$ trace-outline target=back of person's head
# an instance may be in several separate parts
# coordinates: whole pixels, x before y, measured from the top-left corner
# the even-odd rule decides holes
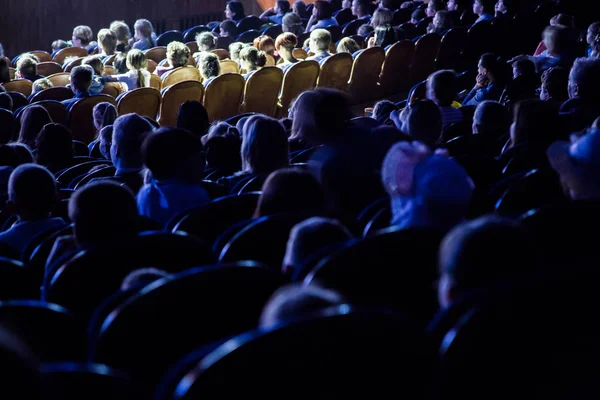
[[[347,37],[346,37],[342,39],[341,39],[338,44],[336,49],[337,53],[346,53],[353,54],[357,51],[361,49],[361,48],[355,40],[351,38]]]
[[[113,136],[111,146],[111,158],[116,168],[141,168],[143,163],[141,157],[141,147],[146,137],[152,130],[152,125],[144,118],[136,114],[131,113],[120,116],[116,119],[113,125]]]
[[[202,145],[199,137],[196,136],[185,130],[177,128],[160,128],[148,136],[143,143],[141,150],[143,164],[150,170],[154,179],[159,180],[169,180],[174,179],[190,183],[197,183],[202,180],[202,173],[204,169],[205,162]]]
[[[288,0],[277,0],[276,3],[276,7],[281,14],[285,14],[289,12],[291,8],[291,6]]]
[[[324,196],[323,191],[319,183],[309,172],[303,170],[292,168],[287,169],[281,169],[271,173],[263,185],[261,194],[258,201],[255,213],[256,218],[277,214],[300,213],[298,214],[317,215],[322,214],[324,207]]]
[[[167,47],[167,54],[166,56],[169,61],[170,65],[175,68],[181,67],[186,65],[189,60],[190,54],[190,49],[185,44],[181,42],[174,41],[169,43]]]
[[[446,10],[442,10],[436,12],[432,22],[434,30],[434,32],[440,33],[440,34],[449,29],[453,27],[453,21],[451,15]]]
[[[221,36],[224,36],[226,32],[226,36],[234,38],[238,36],[238,31],[237,26],[234,21],[228,20],[223,20],[219,26]]]
[[[370,14],[372,10],[372,3],[368,0],[353,0],[352,8],[354,9],[355,7],[363,14]]]
[[[457,92],[457,78],[455,72],[451,70],[440,70],[430,75],[427,81],[427,98],[435,102],[438,106],[445,107],[450,106],[455,99]]]
[[[206,133],[210,126],[208,115],[206,110],[202,104],[198,101],[193,101],[189,100],[180,105],[176,124],[177,128],[185,129],[195,135],[199,138]]]
[[[241,50],[245,47],[245,44],[241,42],[235,42],[230,45],[229,46],[229,51],[231,60],[238,62],[239,60],[239,54]]]
[[[8,93],[4,92],[0,92],[0,109],[7,109],[5,110],[11,111],[13,107],[13,102],[12,98]]]
[[[510,114],[508,109],[500,103],[496,101],[487,100],[480,103],[476,109],[473,118],[473,132],[494,138],[499,139],[508,132],[510,124]]]
[[[575,18],[571,15],[560,13],[562,14],[558,14],[551,18],[550,22],[551,26],[563,26],[569,29],[575,29],[576,25],[575,24]]]
[[[373,14],[371,21],[371,25],[376,28],[376,27],[381,26],[391,25],[393,21],[393,12],[386,8],[378,8]]]
[[[197,34],[196,37],[196,42],[198,46],[199,51],[210,51],[216,48],[217,39],[213,33],[205,31]]]
[[[33,154],[30,148],[26,145],[22,143],[16,142],[12,142],[7,145],[11,146],[19,156],[19,163],[20,165],[29,163],[33,163],[34,159]]]
[[[345,242],[353,238],[348,229],[337,220],[321,217],[312,217],[294,226],[290,232],[282,267],[284,273],[290,273],[301,265],[307,258],[323,249],[333,245]]]
[[[516,78],[520,76],[535,76],[536,74],[535,64],[531,60],[527,59],[521,59],[513,63],[513,77]]]
[[[389,117],[392,111],[397,110],[397,106],[392,101],[386,100],[381,100],[374,105],[373,110],[372,117],[382,123],[386,121]]]
[[[242,142],[241,153],[243,170],[258,174],[267,174],[289,165],[289,148],[287,136],[284,128],[280,122],[274,119],[260,115],[251,117],[246,123],[242,134]]]
[[[156,46],[155,45],[152,35],[154,31],[152,23],[149,20],[145,19],[138,19],[134,24],[134,28],[137,32],[141,34],[141,36],[149,40],[152,47]]]
[[[257,49],[273,56],[275,55],[275,42],[273,38],[267,35],[261,35],[254,39],[253,43],[253,47],[257,48]]]
[[[131,33],[128,25],[123,21],[114,21],[110,24],[109,28],[115,35],[117,41],[123,42],[127,42],[131,36]]]
[[[131,289],[140,289],[152,283],[169,275],[166,271],[155,268],[140,268],[129,273],[123,280],[121,287],[121,291],[127,291]]]
[[[331,36],[330,32],[324,29],[314,29],[310,35],[311,51],[316,52],[324,52],[328,51],[331,44]]]
[[[98,76],[102,76],[104,73],[104,65],[102,59],[102,57],[98,55],[93,55],[95,56],[89,56],[84,58],[82,61],[81,65],[88,65],[93,68],[94,74],[94,75]]]
[[[72,90],[76,93],[89,91],[90,86],[91,86],[94,73],[93,69],[90,66],[84,65],[73,67],[70,74],[71,86]]]
[[[569,75],[569,82],[568,86],[569,90],[569,97],[573,98],[577,97],[587,102],[596,102],[600,101],[600,80],[596,78],[600,75],[600,58],[578,58],[574,63]]]
[[[357,35],[362,36],[364,37],[372,32],[374,32],[374,27],[369,24],[363,24],[359,26],[357,30]]]
[[[99,31],[97,35],[98,43],[99,46],[102,50],[105,55],[111,55],[115,52],[117,44],[117,36],[112,30],[104,28]]]
[[[247,67],[246,70],[252,70],[261,67],[265,66],[267,59],[265,51],[260,51],[256,48],[252,46],[249,46],[244,48],[240,51],[239,58],[241,64]]]
[[[198,65],[201,76],[206,80],[213,77],[217,77],[220,73],[220,64],[218,56],[212,53],[202,53],[199,60]]]
[[[233,0],[227,2],[227,6],[231,12],[232,14],[232,19],[237,20],[243,19],[245,17],[245,13],[243,4],[239,1]]]
[[[52,122],[50,115],[45,108],[34,104],[25,108],[21,115],[20,120],[21,127],[20,129],[18,141],[27,145],[34,149],[35,147],[35,141],[39,133],[44,126]]]
[[[510,133],[512,144],[515,145],[527,143],[532,144],[546,146],[559,138],[561,134],[561,124],[556,109],[546,102],[535,100],[524,100],[517,103],[514,109],[513,122],[511,126]]]
[[[347,121],[352,118],[352,115],[347,96],[342,92],[332,89],[316,89],[318,90],[309,91],[302,93],[296,100],[293,107],[294,113],[291,138],[305,141],[308,144],[314,146],[336,141],[344,134],[347,126]]]
[[[424,9],[419,8],[412,12],[411,16],[411,20],[413,23],[417,23],[427,17],[426,12]]]
[[[439,285],[439,296],[442,307],[447,307],[454,301],[473,290],[483,290],[497,283],[516,281],[535,271],[536,263],[532,244],[523,229],[517,222],[497,216],[485,216],[459,225],[450,231],[443,240],[439,252],[439,269],[441,279]]]
[[[569,70],[561,67],[552,67],[543,72],[541,79],[542,81],[540,96],[541,100],[551,100],[562,103],[569,98],[568,86],[569,76]]]
[[[282,48],[283,48],[289,51],[293,51],[296,46],[298,42],[297,36],[293,33],[289,32],[285,32],[279,35],[278,35],[275,41],[275,48],[278,52]]]
[[[59,50],[69,47],[68,43],[64,40],[59,40],[52,41],[51,48],[53,52]]]
[[[292,33],[296,35],[303,33],[304,29],[303,30],[302,22],[299,16],[295,13],[286,13],[282,19],[282,29],[284,33]],[[297,1],[293,4],[296,5]]]
[[[25,164],[18,167],[11,173],[8,186],[8,199],[11,211],[18,216],[20,220],[34,220],[47,218],[52,210],[57,200],[57,187],[53,174],[42,166],[33,164]]]
[[[389,25],[380,25],[375,28],[375,46],[385,48],[395,43],[396,41],[396,37],[394,29]]]
[[[431,147],[436,147],[439,143],[442,132],[442,118],[440,109],[435,103],[429,100],[421,100],[414,103],[410,104],[404,131],[413,139],[422,142]]]
[[[54,87],[54,86],[51,81],[46,78],[42,78],[35,80],[32,85],[32,93],[36,93],[49,88]]]
[[[235,132],[232,126],[224,122],[220,122],[211,126],[208,134],[202,137],[202,143],[204,147],[205,156],[207,163],[207,167],[223,172],[225,174],[232,174],[241,170],[241,158],[240,154],[241,146],[241,141],[239,133]]]
[[[563,55],[571,53],[577,45],[575,37],[572,30],[565,26],[560,25],[552,26],[553,25],[546,27],[543,33],[543,40],[549,54],[552,55]]]
[[[298,318],[308,317],[313,314],[333,306],[344,304],[344,298],[338,293],[332,290],[320,288],[314,285],[308,286],[290,285],[281,288],[273,294],[263,310],[260,320],[260,328],[265,329],[273,328],[281,323]]]
[[[108,125],[112,125],[117,117],[117,111],[115,106],[110,103],[106,102],[102,102],[95,105],[93,109],[93,119],[96,130],[98,133],[104,127]]]
[[[78,26],[76,26],[73,31],[73,37],[80,41],[82,46],[87,46],[93,39],[93,33],[92,29],[88,26],[82,25]]]
[[[110,151],[112,142],[113,130],[113,125],[107,125],[102,128],[98,136],[100,143],[99,147],[100,151],[104,158],[110,161],[111,157]]]
[[[10,81],[11,80],[10,75],[10,69],[8,64],[6,60],[2,57],[0,57],[0,83],[5,83]]]
[[[73,154],[73,141],[71,131],[63,125],[55,123],[51,123],[44,126],[37,137],[36,142],[36,160],[37,164],[44,165],[54,172],[70,166],[72,162]]]
[[[17,73],[24,79],[33,79],[37,74],[37,64],[36,60],[31,57],[25,57],[21,56],[17,62],[16,69]]]
[[[314,3],[314,7],[317,11],[316,12],[316,16],[317,20],[321,20],[328,19],[332,17],[333,11],[330,3],[326,1],[322,0],[316,0]]]
[[[481,6],[482,8],[483,14],[489,14],[494,15],[495,11],[495,7],[497,0],[475,0],[475,2],[477,2],[482,5]]]
[[[600,33],[600,21],[599,21],[592,23],[588,28],[586,38],[586,42],[590,45],[592,45]]]
[[[102,181],[89,184],[75,192],[69,200],[69,216],[74,225],[74,235],[78,244],[84,248],[122,239],[134,236],[138,229],[138,214],[136,202],[133,193],[126,187],[110,181]]]
[[[384,8],[388,9],[392,11],[398,10],[400,7],[400,0],[382,0],[380,3],[380,8]]]
[[[127,73],[129,69],[127,65],[127,61],[128,53],[118,53],[115,58],[113,62],[113,66],[116,74],[123,74]],[[132,50],[130,52],[134,51],[136,50]]]
[[[293,11],[294,14],[298,15],[299,18],[304,18],[308,19],[308,15],[306,3],[302,0],[298,0],[293,3],[292,7]]]

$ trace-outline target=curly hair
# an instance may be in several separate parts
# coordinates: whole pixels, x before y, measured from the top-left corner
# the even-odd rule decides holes
[[[168,44],[167,49],[167,58],[171,66],[175,68],[187,65],[190,55],[190,49],[183,43],[174,41]]]

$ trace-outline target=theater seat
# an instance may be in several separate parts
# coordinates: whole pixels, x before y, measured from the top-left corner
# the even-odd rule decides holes
[[[355,58],[350,77],[348,89],[354,104],[360,104],[375,99],[379,97],[379,88],[378,83],[382,65],[385,59],[385,52],[383,48],[379,47],[373,47],[364,50]]]
[[[310,60],[293,64],[286,72],[285,72],[278,103],[277,112],[277,116],[280,117],[287,114],[289,108],[292,101],[298,97],[302,92],[311,90],[315,87],[318,77],[320,69],[319,64],[315,61]]]
[[[87,144],[91,142],[96,135],[96,129],[93,120],[93,110],[94,106],[102,102],[108,102],[116,107],[117,104],[114,97],[103,94],[92,96],[82,99],[73,104],[69,111],[68,124],[67,124],[73,135],[73,139],[81,141]]]
[[[383,95],[388,96],[401,93],[407,90],[410,86],[409,73],[414,51],[414,43],[410,40],[404,40],[392,45],[386,52],[386,56],[382,68],[379,83]]]
[[[26,79],[18,79],[16,80],[12,80],[8,82],[2,84],[6,91],[18,92],[21,93],[27,97],[31,95],[32,89],[32,82]]]
[[[162,99],[159,91],[154,88],[142,87],[144,88],[138,88],[124,93],[118,98],[117,111],[119,115],[124,115],[130,113],[136,113],[139,115],[148,117],[154,119],[158,113]]]
[[[49,76],[53,74],[63,72],[63,69],[61,65],[53,61],[44,61],[46,62],[41,62],[37,64],[37,73],[43,76]]]
[[[175,126],[180,105],[189,100],[193,100],[202,102],[204,97],[204,86],[198,81],[183,81],[163,89],[161,93],[163,98],[160,109],[159,116],[157,120],[161,126]]]
[[[30,102],[33,103],[42,101],[47,100],[52,100],[61,101],[73,98],[74,94],[71,89],[63,86],[57,86],[42,90],[36,93],[31,97]]]
[[[70,84],[70,74],[66,72],[61,72],[48,76],[47,78],[55,87],[58,86],[66,86]]]
[[[144,51],[144,53],[149,60],[152,60],[158,64],[159,63],[163,60],[166,59],[167,50],[165,46],[158,46]]]
[[[320,66],[320,71],[316,86],[318,88],[330,88],[342,91],[347,91],[353,63],[353,59],[351,55],[347,53],[338,53],[340,54],[335,54],[325,59]]]
[[[238,114],[244,91],[245,81],[241,74],[229,73],[220,75],[211,81],[205,89],[204,98],[204,106],[208,114],[210,121],[214,121],[223,120]]]
[[[166,73],[161,77],[162,81],[162,86],[165,87],[172,85],[179,82],[189,80],[200,81],[200,73],[198,69],[194,67],[190,66],[186,66],[177,68]]]
[[[66,58],[69,57],[84,57],[88,56],[88,52],[84,49],[77,47],[67,47],[60,50],[56,53],[52,59],[55,62],[61,65],[63,65]]]
[[[241,113],[250,112],[261,113],[273,117],[275,114],[279,93],[283,80],[283,73],[281,69],[276,67],[264,67],[251,75],[245,84],[243,102],[240,108]]]

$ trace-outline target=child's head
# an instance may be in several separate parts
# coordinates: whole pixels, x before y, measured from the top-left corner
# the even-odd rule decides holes
[[[102,76],[104,73],[104,64],[103,64],[101,56],[91,56],[85,57],[82,61],[82,65],[89,65],[93,69],[95,77],[96,76]]]
[[[20,221],[24,221],[44,219],[48,217],[57,199],[57,189],[54,177],[47,169],[41,166],[33,164],[25,164],[18,167],[11,173],[8,186],[8,199],[7,206],[12,212],[18,216]]]

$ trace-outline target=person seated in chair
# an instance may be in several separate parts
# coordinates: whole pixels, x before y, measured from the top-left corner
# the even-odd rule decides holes
[[[35,155],[36,163],[44,166],[54,174],[73,165],[73,143],[71,131],[63,125],[55,123],[51,123],[44,126],[36,138],[36,151]]]
[[[283,17],[290,11],[291,6],[288,0],[276,0],[275,7],[265,10],[259,17],[263,23],[282,24]]]
[[[478,65],[478,74],[476,80],[476,84],[463,101],[463,106],[475,106],[485,100],[499,100],[505,85],[505,67],[495,54],[487,53],[480,58]]]
[[[198,66],[200,74],[203,79],[203,84],[205,88],[211,82],[220,75],[220,63],[219,59],[217,55],[212,53],[202,53],[198,61]]]
[[[484,295],[495,285],[517,283],[529,277],[535,273],[536,263],[533,245],[522,227],[517,222],[496,216],[486,216],[459,225],[450,231],[442,241],[439,252],[439,267],[438,298],[440,306],[445,309],[466,296],[478,293]]]
[[[500,103],[495,101],[484,101],[477,106],[473,118],[473,125],[472,123],[473,134],[483,135],[487,138],[491,139],[491,142],[495,142],[499,146],[504,145],[505,144],[500,142],[503,137],[505,143],[508,139],[509,128],[511,123],[508,109]],[[501,150],[498,147],[496,151]]]
[[[60,218],[51,218],[50,214],[57,201],[57,188],[55,180],[51,172],[41,166],[33,164],[23,164],[14,169],[10,176],[8,186],[8,200],[6,206],[11,213],[17,216],[17,222],[4,232],[0,233],[0,242],[7,245],[15,250],[20,254],[24,251],[30,241],[38,235],[50,230],[56,229],[65,226],[65,222]]]
[[[43,90],[50,89],[48,88],[54,87],[54,86],[51,81],[46,78],[42,78],[34,81],[32,85],[32,95]],[[31,97],[27,100],[31,100]]]
[[[141,188],[137,196],[137,204],[140,215],[150,218],[161,225],[165,225],[173,216],[211,201],[208,194],[201,184],[204,170],[205,160],[202,145],[199,138],[187,131],[175,128],[161,128],[147,137],[141,149],[143,164],[151,171],[152,181]]]
[[[23,55],[18,59],[16,67],[16,77],[20,79],[26,79],[32,81],[44,78],[44,76],[37,74],[37,66],[38,62],[33,56]]]
[[[99,52],[98,55],[104,60],[115,53],[117,45],[117,37],[115,33],[111,30],[106,28],[100,30],[97,35]]]
[[[120,21],[116,20],[111,22],[109,28],[114,34],[116,38],[116,45],[115,50],[116,52],[125,53],[129,50],[129,41],[131,34],[130,28],[124,21]]]
[[[264,67],[267,61],[267,57],[265,52],[259,50],[252,46],[249,46],[242,49],[239,56],[240,60],[241,68],[245,71],[244,78],[247,80],[257,71],[261,68]]]
[[[434,148],[439,145],[442,137],[442,115],[438,106],[433,102],[429,100],[419,100],[407,107],[400,113],[397,111],[391,111],[390,118],[394,123],[397,129],[408,135],[413,139],[421,142],[432,148]]]
[[[527,59],[531,61],[535,64],[536,72],[540,74],[552,67],[560,66],[566,68],[570,68],[574,60],[574,50],[577,46],[576,38],[572,30],[564,26],[556,25],[558,26],[548,26],[543,33],[543,42],[547,50],[536,56],[530,56],[524,55],[513,58],[511,62]]]
[[[600,73],[600,58],[580,58],[575,61],[569,73],[568,86],[569,100],[562,104],[559,110],[561,116],[564,120],[570,132],[574,132],[581,131],[591,124],[600,114],[600,80],[597,79]]]
[[[329,50],[331,43],[331,36],[330,32],[324,29],[316,29],[311,32],[310,37],[310,50],[314,55],[306,59],[315,61],[320,62],[330,56]]]
[[[162,66],[157,66],[154,73],[162,77],[164,74],[177,68],[185,66],[188,63],[190,55],[190,50],[184,43],[178,42],[170,42],[167,47],[167,53],[166,57],[167,61],[167,64]]]
[[[104,65],[100,56],[96,55],[86,57],[82,60],[81,65],[88,65],[93,68],[94,73],[89,91],[90,95],[94,96],[100,94],[103,90],[105,85],[104,72]]]
[[[62,102],[69,111],[76,102],[84,98],[90,97],[90,93],[89,90],[92,84],[94,72],[90,66],[86,65],[81,65],[73,68],[70,75],[71,79],[70,87],[74,94],[73,98],[62,101]]]
[[[81,25],[75,27],[72,34],[72,43],[73,47],[77,47],[85,49],[89,54],[97,47],[97,43],[93,41],[93,37],[94,38],[92,29],[88,26]]]
[[[233,21],[229,20],[224,20],[219,26],[219,36],[222,37],[230,38],[232,42],[237,38],[238,34],[238,30],[236,25]]]
[[[152,125],[145,119],[136,114],[131,113],[120,116],[116,119],[113,125],[113,134],[110,151],[111,159],[116,169],[114,177],[96,178],[91,182],[110,180],[125,184],[136,195],[143,183],[143,179],[141,173],[143,166],[141,155],[141,147],[148,134],[153,130]]]
[[[206,52],[210,52],[216,49],[217,43],[217,39],[212,32],[201,32],[196,35],[196,43],[198,47],[198,52],[193,54],[193,57],[197,62],[202,53]]]
[[[372,3],[368,0],[353,0],[351,8],[353,14],[356,18],[356,20],[364,23],[369,24],[371,19]]]
[[[494,19],[495,11],[496,0],[475,0],[473,3],[473,13],[479,17],[475,22],[475,24],[486,21],[491,21]]]
[[[553,67],[544,72],[541,77],[542,83],[540,93],[540,99],[554,105],[558,108],[562,104],[569,99],[568,86],[569,72],[567,69],[560,67]]]
[[[246,16],[245,13],[243,4],[239,1],[233,0],[227,2],[225,10],[225,15],[226,19],[231,20],[237,24]]]
[[[297,43],[297,38],[295,34],[288,32],[284,32],[277,37],[275,43],[275,47],[280,56],[283,61],[276,66],[280,68],[285,72],[288,69],[293,65],[300,61],[293,56],[293,51],[296,47]]]
[[[305,32],[311,32],[316,29],[320,29],[325,28],[332,26],[338,26],[338,22],[333,16],[333,11],[330,3],[326,1],[322,0],[318,0],[314,2],[313,12],[306,26]]]
[[[451,70],[440,70],[429,76],[426,85],[426,94],[427,98],[435,103],[439,107],[442,117],[442,130],[452,124],[462,121],[464,118],[463,113],[458,109],[451,106],[454,101],[457,94],[457,80],[455,72]]]

